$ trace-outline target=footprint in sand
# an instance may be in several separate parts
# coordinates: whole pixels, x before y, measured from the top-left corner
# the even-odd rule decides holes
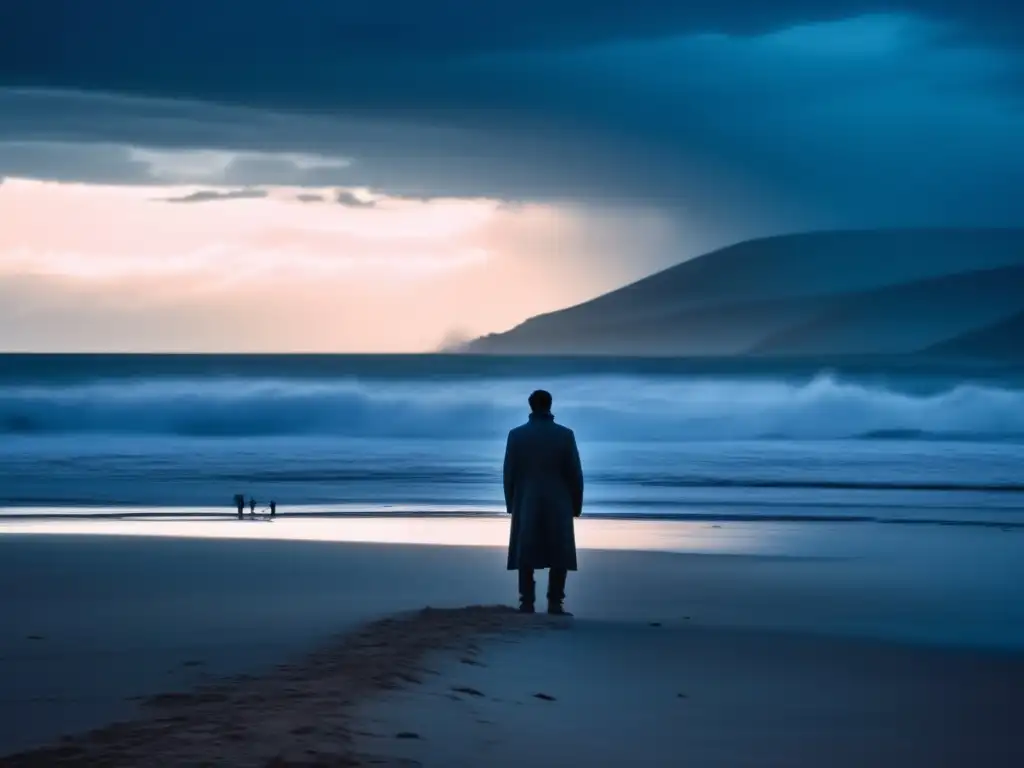
[[[546,701],[556,701],[556,698],[548,694],[544,693],[536,693],[533,697]]]

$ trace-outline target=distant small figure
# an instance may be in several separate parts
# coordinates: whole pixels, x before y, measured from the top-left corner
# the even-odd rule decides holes
[[[237,511],[238,519],[243,519],[245,499],[243,494],[235,494],[234,499]]]
[[[249,504],[250,513],[250,517],[254,517],[255,513],[255,509],[256,503],[254,499],[250,497]]]
[[[275,517],[276,513],[276,501],[272,500],[269,502],[270,516],[271,518]]]

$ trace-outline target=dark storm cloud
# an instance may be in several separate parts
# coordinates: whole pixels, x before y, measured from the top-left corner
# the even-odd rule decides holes
[[[24,142],[18,151],[0,148],[0,173],[140,182],[167,179],[159,164],[122,146],[245,151],[218,170],[218,183],[367,187],[405,196],[485,195],[513,199],[620,199],[669,206],[691,220],[792,222],[802,226],[1012,222],[1024,216],[1019,188],[1024,184],[1021,35],[1024,12],[1018,3],[988,0],[818,0],[669,2],[665,0],[525,0],[504,6],[478,0],[397,0],[388,4],[238,0],[8,0],[0,5],[0,84],[37,90],[0,93],[0,137]],[[54,93],[54,87],[135,94],[144,100]],[[297,155],[352,159],[350,163],[316,163]],[[81,153],[80,142],[96,142],[90,153]]]
[[[319,90],[348,63],[368,59],[399,62],[502,51],[553,49],[626,40],[652,39],[697,32],[754,34],[795,24],[877,13],[907,13],[951,21],[970,33],[997,37],[1024,36],[1024,13],[1019,4],[1005,0],[845,0],[823,3],[819,0],[692,0],[519,0],[512,4],[476,0],[394,0],[388,3],[367,3],[348,0],[111,0],[6,0],[0,13],[0,73],[9,84],[79,87],[259,100],[270,98],[321,104],[357,95]],[[366,83],[361,96],[367,98],[375,89],[375,78],[362,71],[349,84]]]
[[[242,199],[258,199],[267,197],[267,191],[255,189],[241,189],[224,191],[214,190],[202,190],[182,196],[161,199],[163,202],[174,203],[200,203]]]

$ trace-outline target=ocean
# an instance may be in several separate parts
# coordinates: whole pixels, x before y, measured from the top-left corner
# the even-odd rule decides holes
[[[451,355],[388,356],[238,355],[8,355],[0,355],[0,516],[157,514],[232,515],[234,493],[254,497],[261,511],[272,498],[283,515],[494,515],[503,513],[500,477],[505,434],[526,418],[528,392],[542,386],[554,394],[556,419],[576,431],[586,476],[586,515],[724,520],[832,520],[1024,526],[1024,369],[944,363],[895,364],[885,361],[676,360],[488,357]]]

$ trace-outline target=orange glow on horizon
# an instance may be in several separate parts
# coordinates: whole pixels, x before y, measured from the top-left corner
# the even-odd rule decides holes
[[[222,187],[101,185],[6,179],[0,190],[0,288],[10,294],[0,305],[0,349],[11,351],[209,351],[427,352],[454,336],[467,338],[508,329],[529,317],[586,300],[623,282],[621,260],[606,258],[646,238],[662,242],[670,228],[654,216],[596,217],[577,208],[535,204],[508,206],[494,199],[405,199],[357,189],[326,189],[266,187],[256,191]],[[221,198],[200,202],[180,201],[197,193]]]

